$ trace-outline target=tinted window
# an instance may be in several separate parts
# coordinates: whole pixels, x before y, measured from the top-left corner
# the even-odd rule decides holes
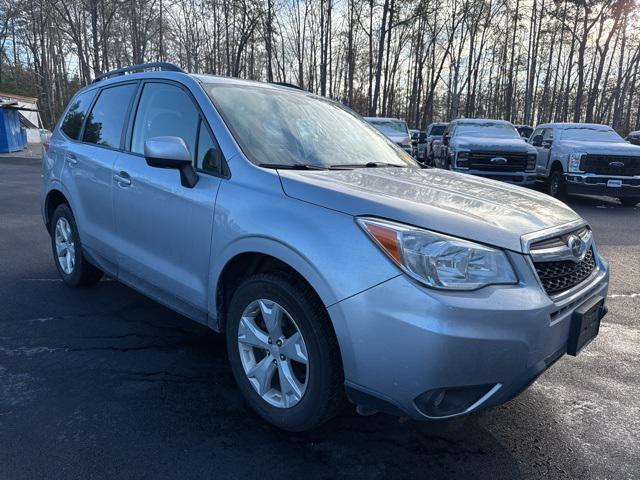
[[[446,126],[444,125],[436,125],[431,128],[430,135],[437,136],[439,136],[443,134],[445,130]]]
[[[108,88],[102,90],[87,120],[83,136],[83,141],[114,148],[119,148],[124,124],[129,104],[132,96],[136,88],[136,84],[126,84]]]
[[[201,122],[198,142],[196,167],[208,172],[217,174],[221,172],[221,152],[217,143],[211,135],[203,122]]]
[[[193,158],[195,151],[196,138],[199,119],[199,114],[191,99],[186,92],[179,87],[163,83],[147,83],[144,87],[137,111],[133,132],[131,152],[144,154],[144,144],[147,139],[159,136],[177,136],[184,140]]]
[[[95,95],[96,90],[92,90],[78,95],[72,100],[60,128],[70,138],[77,140],[88,109]]]

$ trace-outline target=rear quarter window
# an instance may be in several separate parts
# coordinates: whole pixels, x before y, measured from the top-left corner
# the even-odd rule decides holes
[[[81,93],[75,96],[70,103],[67,111],[61,123],[60,128],[65,135],[72,139],[77,140],[79,135],[88,110],[95,95],[97,90],[92,90]]]

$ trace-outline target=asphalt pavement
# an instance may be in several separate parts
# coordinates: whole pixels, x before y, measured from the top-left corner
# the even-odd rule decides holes
[[[54,267],[49,240],[40,216],[40,164],[36,158],[0,158],[0,479],[239,478],[280,479],[295,478],[438,479],[445,478],[504,479],[535,478],[640,479],[640,208],[621,208],[614,199],[572,198],[568,203],[591,223],[601,252],[610,263],[612,274],[608,312],[597,339],[576,358],[565,356],[524,393],[504,406],[452,421],[423,423],[380,414],[362,418],[352,409],[312,433],[290,434],[271,427],[252,414],[241,399],[227,364],[223,337],[174,313],[117,282],[108,279],[87,290],[64,287]]]

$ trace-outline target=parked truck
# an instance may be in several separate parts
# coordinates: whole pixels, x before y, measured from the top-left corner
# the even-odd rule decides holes
[[[618,198],[623,205],[633,206],[640,202],[640,147],[627,142],[609,126],[597,124],[577,123],[550,123],[537,126],[529,141],[538,151],[538,163],[536,171],[539,179],[545,183],[549,194],[557,198],[569,194],[605,195]]]
[[[521,185],[533,185],[536,181],[536,165],[537,153],[536,148],[526,142],[511,123],[503,120],[475,119],[459,119],[451,122],[444,131],[441,144],[434,144],[434,162],[436,167],[462,172]]]

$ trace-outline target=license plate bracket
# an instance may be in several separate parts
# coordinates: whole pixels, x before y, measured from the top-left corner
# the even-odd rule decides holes
[[[583,348],[595,338],[598,334],[601,321],[607,311],[604,305],[604,298],[601,296],[595,296],[578,307],[573,313],[571,323],[567,348],[568,355],[576,356],[580,351]]]

